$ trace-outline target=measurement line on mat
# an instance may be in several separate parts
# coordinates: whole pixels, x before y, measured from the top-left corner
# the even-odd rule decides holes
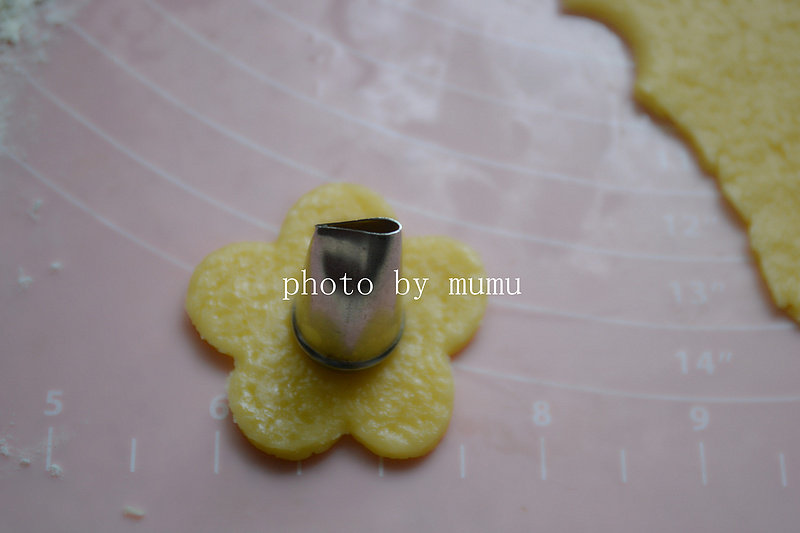
[[[620,450],[620,457],[621,479],[622,483],[627,483],[627,472],[626,455],[626,451],[624,448]]]
[[[783,487],[787,487],[787,476],[785,456],[783,452],[778,454],[781,478],[781,483]]]
[[[540,462],[541,478],[543,481],[547,479],[546,452],[545,449],[545,438],[541,436],[540,441]]]
[[[220,432],[218,429],[215,433],[214,455],[213,468],[214,474],[219,474],[219,459],[220,437]]]
[[[471,90],[462,86],[455,85],[430,78],[397,64],[376,57],[366,53],[318,30],[316,27],[298,19],[270,4],[259,0],[251,0],[251,3],[263,11],[286,21],[300,30],[311,34],[313,38],[326,42],[335,48],[344,50],[349,54],[380,67],[393,70],[404,75],[434,86],[496,105],[526,110],[542,114],[549,114],[562,118],[592,124],[610,125],[611,119],[599,118],[577,113],[564,112],[555,108],[551,109],[545,106],[537,107],[530,107],[510,100]],[[629,124],[633,127],[642,127],[639,123],[631,120]]]
[[[459,362],[455,362],[451,364],[456,369],[475,374],[514,382],[530,384],[604,396],[634,399],[689,403],[742,404],[742,405],[763,404],[796,403],[800,402],[800,394],[783,396],[720,397],[716,396],[695,396],[676,394],[631,392],[623,390],[603,388],[586,385],[561,382],[509,372],[498,371],[469,365]]]
[[[706,463],[706,456],[705,451],[704,444],[701,440],[699,443],[699,453],[700,459],[701,475],[702,483],[705,487],[708,483],[708,479]]]
[[[189,265],[143,240],[99,214],[77,198],[69,193],[54,182],[39,172],[17,156],[1,146],[0,152],[6,155],[35,178],[68,202],[107,228],[164,260],[188,272],[192,272],[193,268]],[[52,401],[53,409],[49,416],[55,416],[61,410],[58,406],[60,401],[54,397]],[[60,391],[52,391],[56,394]]]
[[[426,20],[458,32],[474,36],[481,40],[498,42],[508,46],[525,50],[532,50],[539,54],[562,57],[573,57],[608,65],[612,65],[618,68],[626,68],[631,62],[626,58],[620,59],[616,57],[584,53],[559,46],[526,41],[493,32],[487,32],[482,29],[478,29],[443,16],[432,13],[426,10],[420,9],[396,0],[379,0],[382,4],[387,5],[421,19]]]
[[[130,473],[135,472],[136,464],[136,447],[137,443],[136,438],[132,438],[131,441],[130,467]]]
[[[463,479],[466,477],[466,465],[465,448],[464,444],[460,444],[460,478]]]
[[[52,464],[52,458],[53,436],[53,428],[52,426],[48,428],[47,444],[46,449],[46,461],[45,470],[50,472]]]
[[[67,25],[89,44],[127,73],[165,100],[192,117],[236,142],[288,167],[323,181],[335,181],[335,178],[275,152],[251,139],[218,123],[185,103],[121,60],[98,42],[73,21]],[[396,205],[427,216],[511,238],[524,240],[552,246],[564,247],[593,253],[644,260],[690,262],[744,262],[747,258],[739,256],[696,257],[676,256],[666,256],[598,248],[560,240],[518,233],[444,216],[440,213],[435,213],[395,201],[390,201]]]
[[[250,77],[292,99],[348,122],[355,124],[384,136],[421,147],[427,151],[443,154],[480,165],[544,179],[623,193],[656,196],[679,196],[706,197],[714,195],[708,191],[692,190],[674,190],[639,188],[598,182],[589,178],[572,176],[483,157],[451,148],[386,127],[382,124],[363,119],[337,107],[331,107],[320,100],[297,91],[261,71],[212,42],[201,33],[187,25],[154,0],[144,0],[145,4],[161,15],[165,20],[199,45]]]
[[[186,182],[160,168],[125,145],[82,115],[28,74],[28,72],[20,67],[16,67],[17,71],[21,73],[29,84],[41,95],[114,148],[150,172],[168,183],[232,216],[262,229],[273,231],[278,231],[275,226],[252,216],[207,194]]]

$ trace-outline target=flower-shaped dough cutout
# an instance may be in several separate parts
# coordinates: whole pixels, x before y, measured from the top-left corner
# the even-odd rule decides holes
[[[319,187],[304,196],[290,209],[275,243],[246,242],[230,245],[211,254],[198,265],[190,281],[186,302],[188,315],[202,337],[219,351],[234,358],[235,366],[228,380],[228,401],[235,420],[242,432],[256,447],[284,459],[297,460],[325,451],[344,434],[350,434],[377,455],[392,458],[420,457],[434,448],[446,431],[452,412],[454,391],[449,358],[471,339],[481,320],[487,302],[484,295],[450,295],[449,278],[474,278],[486,276],[478,255],[466,245],[446,237],[403,237],[402,277],[430,278],[420,299],[413,300],[414,290],[403,296],[405,327],[401,340],[390,356],[378,366],[355,372],[341,372],[321,366],[310,359],[295,340],[291,324],[292,300],[285,301],[283,278],[299,277],[316,223],[394,215],[381,197],[361,186],[337,183]]]

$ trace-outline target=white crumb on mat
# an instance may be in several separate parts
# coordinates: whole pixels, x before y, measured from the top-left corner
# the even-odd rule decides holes
[[[10,44],[17,45],[22,37],[22,31],[25,26],[30,23],[31,18],[35,17],[34,12],[34,0],[2,0],[0,3],[0,40],[4,41]]]
[[[20,77],[9,75],[14,67],[27,61],[42,62],[47,60],[45,46],[54,36],[53,28],[60,26],[72,19],[77,11],[89,0],[0,0],[0,76],[0,148],[7,147],[8,126],[13,112],[15,96],[25,89]],[[30,215],[36,220],[35,212]]]
[[[8,461],[4,460],[0,461],[0,479],[5,471],[6,473],[9,467],[13,468],[15,466],[26,468],[30,466],[37,457],[42,457],[46,454],[47,446],[47,438],[42,438],[41,440],[28,444],[24,444],[15,443],[12,434],[0,429],[0,459],[7,457]],[[55,478],[63,476],[63,469],[60,465],[54,464],[45,472]],[[64,432],[54,433],[52,444],[54,448],[70,436]],[[8,422],[8,426],[13,425],[13,422]]]
[[[61,270],[62,270],[63,266],[62,262],[60,261],[52,261],[50,265],[50,272],[55,273]]]
[[[73,17],[75,12],[84,2],[80,2],[60,0],[0,0],[0,40],[4,44],[14,46],[24,43],[37,45],[48,40],[51,36],[46,26],[61,26]]]
[[[123,515],[131,519],[136,520],[140,520],[145,516],[146,512],[145,510],[136,506],[126,505],[123,509]]]
[[[28,212],[29,216],[35,221],[39,221],[39,215],[38,213],[44,201],[40,199],[36,199],[33,204],[31,208]]]
[[[51,464],[48,470],[48,473],[51,477],[56,478],[61,478],[63,475],[63,469],[59,465],[54,463],[55,464]]]
[[[32,277],[26,274],[22,266],[18,267],[18,277],[17,282],[20,288],[24,290],[30,287],[33,282],[34,281]]]
[[[16,455],[15,451],[10,443],[6,437],[2,437],[0,440],[0,457],[4,457],[14,459],[16,459]]]

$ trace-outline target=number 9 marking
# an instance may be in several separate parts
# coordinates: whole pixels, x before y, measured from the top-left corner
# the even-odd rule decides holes
[[[690,418],[693,423],[693,431],[700,431],[706,429],[709,423],[710,417],[708,409],[704,407],[700,406],[696,406],[691,408],[690,413]]]

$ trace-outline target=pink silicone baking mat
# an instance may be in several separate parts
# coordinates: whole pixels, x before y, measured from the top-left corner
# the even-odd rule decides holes
[[[794,531],[800,518],[800,335],[797,327],[772,305],[750,254],[741,224],[679,138],[635,107],[630,96],[635,65],[621,40],[598,22],[561,13],[555,0],[489,2],[364,0],[94,1],[50,28],[52,37],[36,46],[6,46],[1,73],[5,84],[0,187],[0,532],[147,531]],[[328,181],[352,181],[371,187],[391,201],[407,236],[438,233],[461,239],[479,251],[490,275],[521,279],[522,296],[491,296],[481,331],[453,363],[456,391],[454,415],[445,438],[429,456],[411,461],[381,460],[347,437],[324,454],[299,463],[278,460],[254,450],[232,422],[223,397],[232,363],[200,340],[182,308],[190,272],[206,254],[232,241],[273,240],[287,210],[302,194]]]

